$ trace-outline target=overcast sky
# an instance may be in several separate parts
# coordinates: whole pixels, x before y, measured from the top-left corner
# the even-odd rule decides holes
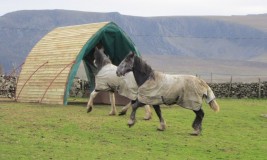
[[[142,16],[168,16],[172,15],[181,16],[204,15],[237,15],[258,14],[267,13],[267,0],[0,0],[0,16],[1,16],[9,12],[20,10],[28,10],[51,9],[58,9],[75,10],[93,12],[118,12],[125,15]]]

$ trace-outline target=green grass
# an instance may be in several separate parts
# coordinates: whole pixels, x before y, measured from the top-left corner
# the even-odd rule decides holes
[[[247,159],[267,159],[267,118],[260,115],[267,114],[267,100],[258,100],[248,99],[242,100],[222,99],[217,101],[221,107],[220,113],[215,113],[206,105],[203,106],[205,113],[205,118],[203,122],[203,132],[201,136],[195,137],[188,134],[192,131],[191,124],[194,118],[194,112],[176,106],[166,107],[162,107],[163,116],[167,122],[167,130],[163,132],[155,131],[159,123],[154,110],[152,120],[148,121],[141,120],[144,115],[144,109],[139,109],[137,113],[137,123],[131,128],[127,128],[127,124],[129,113],[125,116],[107,116],[111,107],[102,105],[96,106],[91,113],[87,114],[85,105],[71,105],[65,106],[22,103],[6,102],[0,102],[0,159],[61,159],[124,159],[131,160],[152,159],[197,160],[201,159],[205,160],[210,159],[238,159],[242,160]],[[120,110],[121,106],[116,109]]]

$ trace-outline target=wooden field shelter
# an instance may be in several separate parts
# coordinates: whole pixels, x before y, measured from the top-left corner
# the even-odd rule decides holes
[[[84,64],[87,76],[90,82],[91,92],[94,87],[94,78],[92,66],[93,58],[93,52],[96,45],[100,43],[104,46],[105,52],[109,57],[114,65],[118,65],[130,51],[133,51],[140,55],[133,42],[125,33],[122,29],[112,22],[102,22],[100,23],[95,23],[63,27],[56,28],[43,37],[32,49],[27,57],[23,66],[18,80],[16,94],[16,100],[19,102],[30,102],[54,104],[62,104],[67,105],[67,100],[72,83],[81,62],[85,63]]]

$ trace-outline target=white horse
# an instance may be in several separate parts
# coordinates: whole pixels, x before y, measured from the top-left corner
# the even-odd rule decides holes
[[[127,76],[123,77],[118,77],[116,74],[117,66],[113,65],[110,60],[104,53],[103,48],[99,50],[96,46],[95,49],[94,55],[95,59],[94,64],[97,69],[97,71],[95,75],[95,89],[90,95],[87,105],[87,112],[91,112],[93,107],[93,101],[97,94],[101,91],[108,91],[111,104],[111,110],[109,114],[110,115],[116,115],[117,111],[116,109],[114,92],[118,92],[118,94],[119,94],[130,99],[131,101],[126,106],[122,108],[122,111],[118,114],[123,116],[132,105],[135,101],[137,97],[137,90],[138,88],[133,75],[132,73],[127,74]],[[151,119],[151,113],[150,106],[146,104],[145,108],[146,112],[144,119],[147,120]]]

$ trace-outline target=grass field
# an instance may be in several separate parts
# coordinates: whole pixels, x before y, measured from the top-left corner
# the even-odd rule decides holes
[[[127,124],[129,113],[125,116],[108,116],[109,106],[102,105],[96,106],[91,113],[87,114],[85,105],[70,105],[66,106],[23,103],[7,102],[0,102],[0,159],[6,160],[11,159],[91,159],[131,159],[135,160],[150,159],[154,160],[158,159],[191,160],[223,159],[232,160],[237,159],[260,160],[267,159],[267,118],[261,115],[267,114],[267,100],[258,100],[248,99],[244,100],[221,99],[217,100],[221,107],[220,113],[215,113],[205,104],[203,107],[206,114],[203,123],[203,131],[201,136],[195,137],[188,134],[192,131],[191,124],[194,118],[194,112],[176,106],[166,107],[162,107],[163,116],[167,122],[167,130],[163,132],[155,131],[159,123],[154,110],[152,120],[148,121],[141,120],[144,115],[144,108],[137,111],[137,122],[134,127],[128,129]],[[120,110],[121,106],[116,109]]]

